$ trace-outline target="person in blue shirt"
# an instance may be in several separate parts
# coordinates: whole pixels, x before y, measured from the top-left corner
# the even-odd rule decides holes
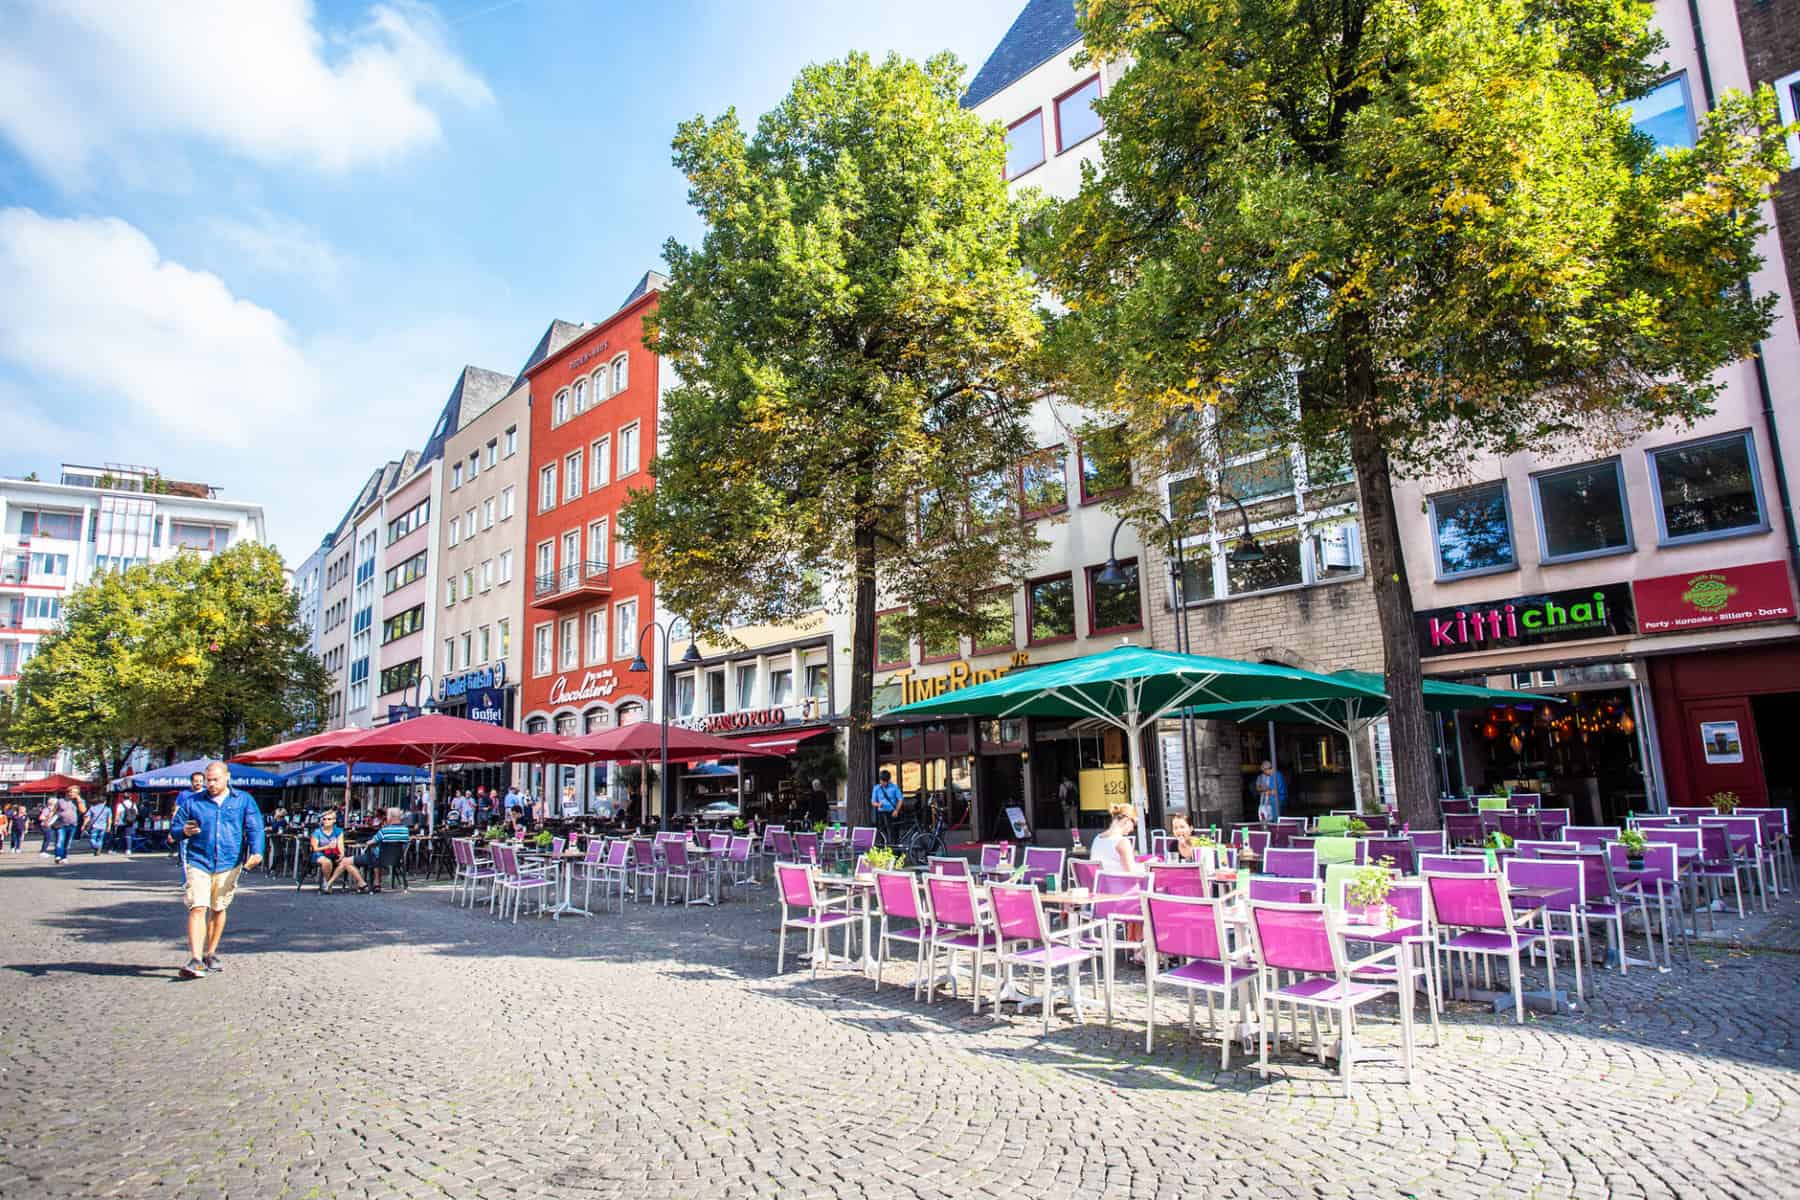
[[[171,833],[176,840],[186,879],[184,893],[188,916],[188,936],[191,956],[180,975],[194,980],[221,969],[216,953],[241,870],[258,866],[263,860],[264,828],[259,806],[246,792],[230,787],[228,766],[222,762],[213,762],[204,770],[204,791],[180,796],[171,819]]]
[[[364,851],[360,861],[370,872],[370,886],[358,890],[378,893],[382,891],[380,861],[382,848],[385,843],[398,842],[403,846],[409,841],[411,832],[403,820],[401,810],[390,806],[384,813],[385,822],[376,832]]]
[[[1258,803],[1258,820],[1273,823],[1281,818],[1287,795],[1285,779],[1269,760],[1263,760],[1255,784]]]
[[[884,769],[879,772],[878,781],[872,790],[871,799],[877,822],[884,832],[891,836],[893,824],[903,805],[903,794],[899,786],[893,782],[889,771]]]

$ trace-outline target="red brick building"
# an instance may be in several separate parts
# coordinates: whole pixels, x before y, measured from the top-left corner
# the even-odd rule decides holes
[[[619,535],[618,511],[632,491],[652,486],[648,468],[656,445],[661,363],[643,343],[644,319],[656,306],[662,279],[653,273],[644,278],[620,310],[592,326],[529,371],[531,402],[530,474],[527,496],[526,583],[521,710],[525,730],[577,734],[653,716],[654,674],[629,672],[641,633],[654,616],[653,587],[644,579],[633,549]],[[535,768],[532,784],[553,812],[571,786],[584,811],[602,810],[608,802],[604,767]],[[645,658],[655,666],[655,653],[645,638]]]

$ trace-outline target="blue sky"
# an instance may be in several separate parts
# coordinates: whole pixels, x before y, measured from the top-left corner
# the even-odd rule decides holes
[[[735,106],[748,122],[778,99],[801,66],[855,49],[920,57],[949,48],[974,71],[1022,7],[1024,0],[800,0],[632,4],[570,0],[387,0],[383,3],[234,0],[122,5],[115,0],[0,0],[0,257],[0,474],[53,473],[60,460],[143,463],[265,503],[271,537],[293,564],[305,556],[375,463],[420,445],[463,363],[513,373],[551,317],[588,321],[612,311],[669,238],[699,236],[667,145],[679,120]]]

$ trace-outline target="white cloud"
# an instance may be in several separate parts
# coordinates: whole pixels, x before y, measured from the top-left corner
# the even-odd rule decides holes
[[[215,445],[244,447],[261,432],[304,411],[318,391],[317,373],[286,323],[276,313],[235,296],[219,277],[164,260],[151,240],[135,227],[115,219],[56,219],[25,209],[0,209],[0,358],[32,374],[119,404],[161,430]]]
[[[298,278],[326,291],[334,289],[349,269],[349,260],[316,231],[302,224],[259,210],[251,220],[219,216],[207,222],[207,229],[215,240],[235,250],[244,266],[258,273]]]
[[[296,165],[331,173],[394,160],[442,137],[438,104],[481,107],[493,98],[481,77],[457,55],[435,10],[409,0],[373,5],[354,29],[323,31],[309,0],[185,0],[174,4],[81,0],[0,0],[0,21],[8,30],[0,45],[0,132],[44,172],[66,185],[80,183],[95,155],[134,157],[144,139],[195,139],[264,165]]]

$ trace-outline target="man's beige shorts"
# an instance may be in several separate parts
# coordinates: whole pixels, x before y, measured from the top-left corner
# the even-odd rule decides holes
[[[207,908],[219,912],[225,911],[233,899],[241,867],[217,873],[209,873],[189,866],[186,870],[185,898],[188,909]]]

